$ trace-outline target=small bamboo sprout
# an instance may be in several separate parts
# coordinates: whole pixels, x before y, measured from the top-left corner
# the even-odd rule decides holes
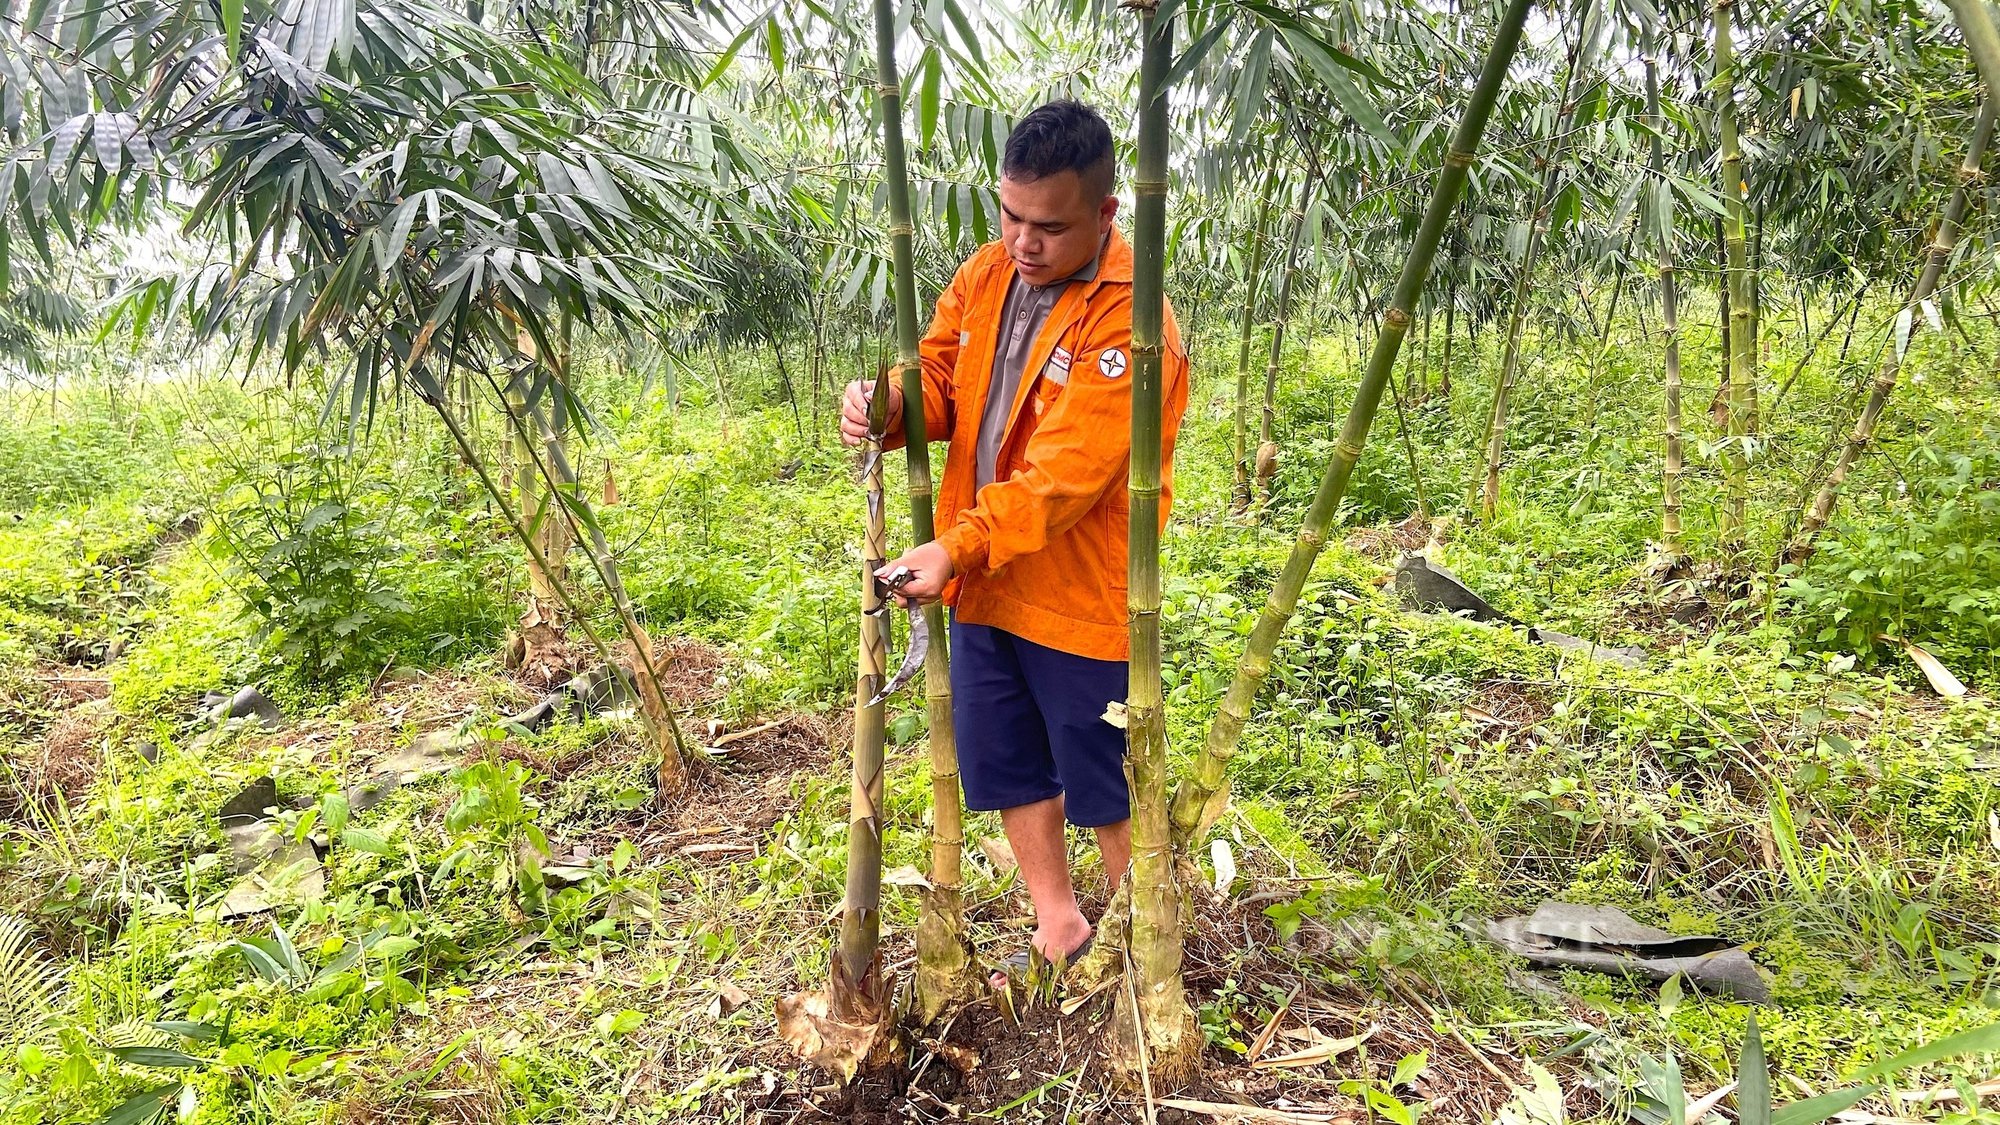
[[[891,989],[879,960],[884,784],[885,704],[875,699],[887,678],[889,601],[876,573],[886,562],[887,544],[882,441],[886,428],[889,367],[878,375],[871,404],[869,435],[862,447],[861,466],[867,505],[861,579],[861,616],[856,688],[846,885],[837,949],[832,959],[827,992],[794,994],[778,1001],[779,1032],[804,1058],[849,1080],[861,1068],[873,1069],[893,1053]]]
[[[1955,249],[1958,231],[1973,191],[1984,182],[1981,165],[1995,128],[1996,99],[1990,95],[1983,99],[1959,172],[1959,181],[1939,218],[1923,268],[1903,306],[1896,325],[1893,346],[1881,359],[1869,396],[1836,463],[1805,514],[1799,531],[1785,553],[1785,561],[1802,562],[1813,553],[1817,537],[1830,521],[1842,486],[1852,467],[1871,442],[1887,401],[1897,384],[1902,358],[1923,316],[1922,308],[1934,291]]]
[[[1306,515],[1300,535],[1260,615],[1211,726],[1194,770],[1175,793],[1172,816],[1174,838],[1184,847],[1199,839],[1217,821],[1227,803],[1226,768],[1239,749],[1244,725],[1311,570],[1326,541],[1329,528],[1361,453],[1432,265],[1439,242],[1476,158],[1476,151],[1521,37],[1531,0],[1509,0],[1413,242],[1339,438]],[[1134,829],[1135,855],[1140,841],[1136,817]]]

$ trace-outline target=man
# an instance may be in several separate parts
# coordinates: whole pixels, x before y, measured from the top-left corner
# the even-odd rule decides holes
[[[954,608],[950,633],[953,710],[967,808],[998,812],[1037,916],[1032,945],[1053,962],[1074,958],[1094,933],[1078,906],[1068,862],[1064,820],[1095,831],[1109,879],[1123,878],[1131,855],[1123,731],[1102,719],[1110,703],[1124,700],[1127,687],[1127,469],[1130,451],[1132,252],[1112,224],[1118,208],[1111,132],[1097,112],[1075,101],[1043,105],[1022,119],[1007,139],[999,188],[1003,238],[982,248],[956,272],[921,346],[924,418],[930,440],[951,442],[938,496],[937,537],[886,565],[914,575],[900,592],[907,605],[943,599]],[[1187,401],[1187,358],[1169,311],[1165,331],[1162,521],[1169,506],[1173,442]],[[841,431],[850,445],[866,436],[869,386],[857,381],[846,388]],[[902,391],[892,385],[888,432],[901,435]]]

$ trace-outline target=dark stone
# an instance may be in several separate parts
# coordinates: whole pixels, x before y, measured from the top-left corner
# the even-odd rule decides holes
[[[279,801],[273,777],[268,775],[255,779],[224,805],[217,816],[227,827],[230,823],[263,820],[272,814],[268,811],[278,807]]]
[[[1488,622],[1507,622],[1511,621],[1468,587],[1449,569],[1419,553],[1406,553],[1398,564],[1395,581],[1396,591],[1403,601],[1421,610],[1467,615],[1474,620]]]
[[[138,742],[135,748],[139,756],[149,764],[156,763],[160,752],[160,747],[149,739]]]
[[[229,719],[256,717],[266,729],[274,729],[282,724],[283,716],[274,703],[254,685],[246,685],[227,697],[215,692],[206,693],[202,698],[203,707],[214,719]]]
[[[544,728],[553,720],[559,705],[565,702],[575,702],[559,694],[545,697],[527,709],[514,715],[505,717],[502,722],[517,725],[531,732],[538,732]]]
[[[1552,902],[1541,903],[1533,915],[1487,922],[1487,937],[1503,948],[1538,966],[1576,969],[1659,982],[1678,975],[1698,989],[1753,1003],[1768,1003],[1770,989],[1759,968],[1744,949],[1712,935],[1678,935],[1641,925],[1617,908]]]
[[[579,720],[591,714],[634,705],[635,699],[624,678],[613,666],[606,665],[584,672],[573,678],[560,689],[576,701],[570,712]]]

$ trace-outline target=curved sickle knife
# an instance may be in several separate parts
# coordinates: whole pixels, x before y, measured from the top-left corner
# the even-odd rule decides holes
[[[923,666],[929,645],[927,624],[922,610],[916,606],[906,610],[909,626],[908,650],[896,672],[864,706],[878,706],[904,687]],[[864,464],[864,479],[874,479],[873,471],[883,454],[883,443],[886,439],[891,365],[885,364],[880,368],[870,403],[869,462]],[[915,577],[906,567],[899,567],[885,578],[876,579],[878,596],[883,600],[874,613],[884,616],[884,635],[891,633],[886,616],[895,604],[894,595]],[[868,492],[869,516],[871,522],[885,519],[883,491],[878,488]],[[886,560],[870,560],[870,574],[886,565]]]

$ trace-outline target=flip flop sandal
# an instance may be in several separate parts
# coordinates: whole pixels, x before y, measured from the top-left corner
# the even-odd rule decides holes
[[[996,967],[995,971],[1003,974],[1011,980],[1027,974],[1032,967],[1033,954],[1032,945],[1029,949],[1018,951],[1003,959]],[[1063,962],[1064,970],[1078,961],[1090,950],[1096,935],[1094,930],[1079,946],[1071,952]],[[1052,966],[1054,962],[1045,961]]]

